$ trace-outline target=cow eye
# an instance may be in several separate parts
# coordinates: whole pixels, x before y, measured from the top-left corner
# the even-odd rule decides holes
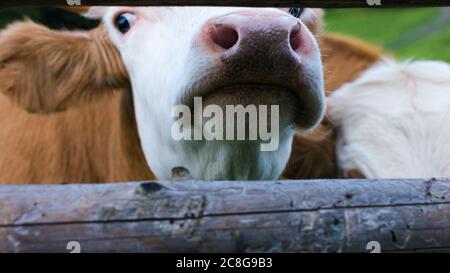
[[[128,12],[124,12],[126,13],[119,14],[116,18],[115,21],[115,25],[118,30],[122,33],[124,34],[128,32],[136,21],[136,15],[132,13]]]
[[[305,10],[302,8],[289,8],[289,13],[293,16],[297,18],[299,18],[303,12]]]

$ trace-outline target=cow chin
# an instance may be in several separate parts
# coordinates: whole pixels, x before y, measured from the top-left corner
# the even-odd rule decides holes
[[[290,154],[293,134],[292,130],[282,130],[280,137],[279,146],[275,151],[262,152],[260,149],[260,142],[238,141],[208,141],[198,142],[192,141],[185,143],[183,148],[184,152],[190,155],[190,159],[182,163],[190,172],[193,177],[197,179],[208,180],[273,180],[278,178],[284,169]]]

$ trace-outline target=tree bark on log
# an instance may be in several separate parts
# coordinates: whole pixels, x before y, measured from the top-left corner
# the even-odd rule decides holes
[[[379,242],[382,252],[425,251],[450,251],[450,180],[327,180],[248,182],[218,182],[184,181],[111,184],[0,186],[0,252],[70,252],[65,248],[70,240],[79,242],[82,252],[368,252],[366,245],[373,240]]]
[[[413,6],[417,7],[422,6],[446,6],[450,5],[450,0],[301,0],[303,1],[295,0],[225,0],[38,0],[4,0],[0,2],[0,7],[13,6],[21,6],[25,5],[32,6],[60,6],[77,5],[79,4],[88,6],[93,5],[110,5],[115,6],[119,5],[126,6],[162,6],[185,5],[208,6],[254,6],[287,7],[295,6],[314,7],[402,7]]]

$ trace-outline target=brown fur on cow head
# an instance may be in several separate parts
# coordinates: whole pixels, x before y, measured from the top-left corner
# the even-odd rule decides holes
[[[29,21],[12,24],[0,33],[0,91],[8,96],[22,107],[31,112],[48,112],[64,110],[69,106],[109,92],[115,89],[129,87],[128,75],[119,54],[101,27],[88,32],[84,31],[55,31]]]

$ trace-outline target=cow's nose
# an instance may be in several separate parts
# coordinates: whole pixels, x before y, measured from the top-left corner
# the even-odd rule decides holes
[[[230,55],[237,53],[242,53],[243,50],[252,50],[252,48],[263,44],[273,49],[299,54],[308,46],[307,36],[302,34],[302,26],[300,22],[294,18],[284,14],[274,13],[259,13],[243,12],[241,13],[233,13],[217,18],[206,24],[208,34],[211,42],[210,45],[213,49],[221,51]]]

